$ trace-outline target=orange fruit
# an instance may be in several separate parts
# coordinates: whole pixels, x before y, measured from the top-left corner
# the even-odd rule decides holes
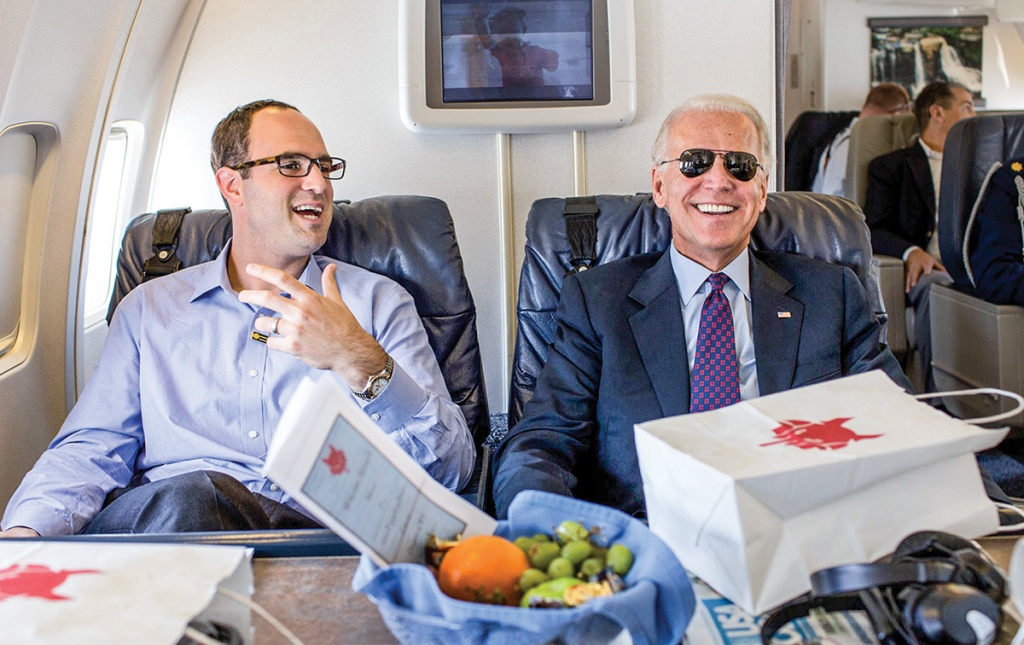
[[[493,604],[518,605],[521,597],[518,582],[524,571],[530,567],[526,554],[515,544],[501,537],[490,535],[482,535],[465,538],[446,552],[438,570],[437,578],[439,587],[446,595],[461,600]]]

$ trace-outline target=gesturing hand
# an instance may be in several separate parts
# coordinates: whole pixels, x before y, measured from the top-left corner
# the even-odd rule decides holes
[[[243,290],[239,295],[240,301],[273,310],[280,314],[280,318],[262,317],[254,323],[258,330],[268,335],[267,345],[271,349],[288,353],[295,356],[314,368],[331,370],[341,375],[353,390],[363,390],[370,376],[381,371],[387,362],[387,354],[374,338],[362,328],[342,298],[336,279],[337,266],[330,264],[323,270],[322,285],[324,295],[320,295],[283,271],[259,264],[250,264],[245,268],[248,274],[278,287],[279,291],[289,294],[290,298],[269,290]]]

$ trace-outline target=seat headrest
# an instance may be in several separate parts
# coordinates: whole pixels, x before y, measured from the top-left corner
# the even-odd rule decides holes
[[[957,288],[973,294],[973,289],[964,260],[964,245],[968,255],[975,240],[965,238],[971,213],[985,179],[993,164],[1024,155],[1024,112],[998,114],[989,114],[962,120],[954,124],[947,135],[944,148],[939,202],[938,231],[942,261]]]

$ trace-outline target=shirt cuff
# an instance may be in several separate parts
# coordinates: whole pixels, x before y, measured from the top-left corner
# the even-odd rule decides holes
[[[396,361],[391,378],[385,390],[374,400],[367,402],[355,397],[358,402],[365,403],[362,409],[387,433],[394,432],[407,424],[426,404],[428,398],[428,394]]]
[[[916,249],[920,249],[921,247],[914,245],[910,245],[904,252],[902,256],[902,262],[906,262],[908,257],[912,251]]]
[[[7,516],[3,525],[4,529],[20,526],[32,529],[44,537],[70,535],[72,531],[67,521],[61,518],[57,510],[49,507],[35,507],[23,506]]]

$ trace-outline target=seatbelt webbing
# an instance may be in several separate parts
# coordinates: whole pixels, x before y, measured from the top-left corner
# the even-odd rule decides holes
[[[567,237],[570,248],[570,260],[571,268],[568,273],[578,273],[586,270],[595,264],[596,258],[597,225],[596,220],[599,210],[594,196],[566,197],[563,212],[565,219]]]
[[[153,228],[153,240],[152,247],[154,255],[147,259],[143,268],[143,282],[158,277],[176,272],[181,268],[181,262],[176,255],[179,232],[184,216],[190,212],[192,208],[178,208],[158,211]]]

